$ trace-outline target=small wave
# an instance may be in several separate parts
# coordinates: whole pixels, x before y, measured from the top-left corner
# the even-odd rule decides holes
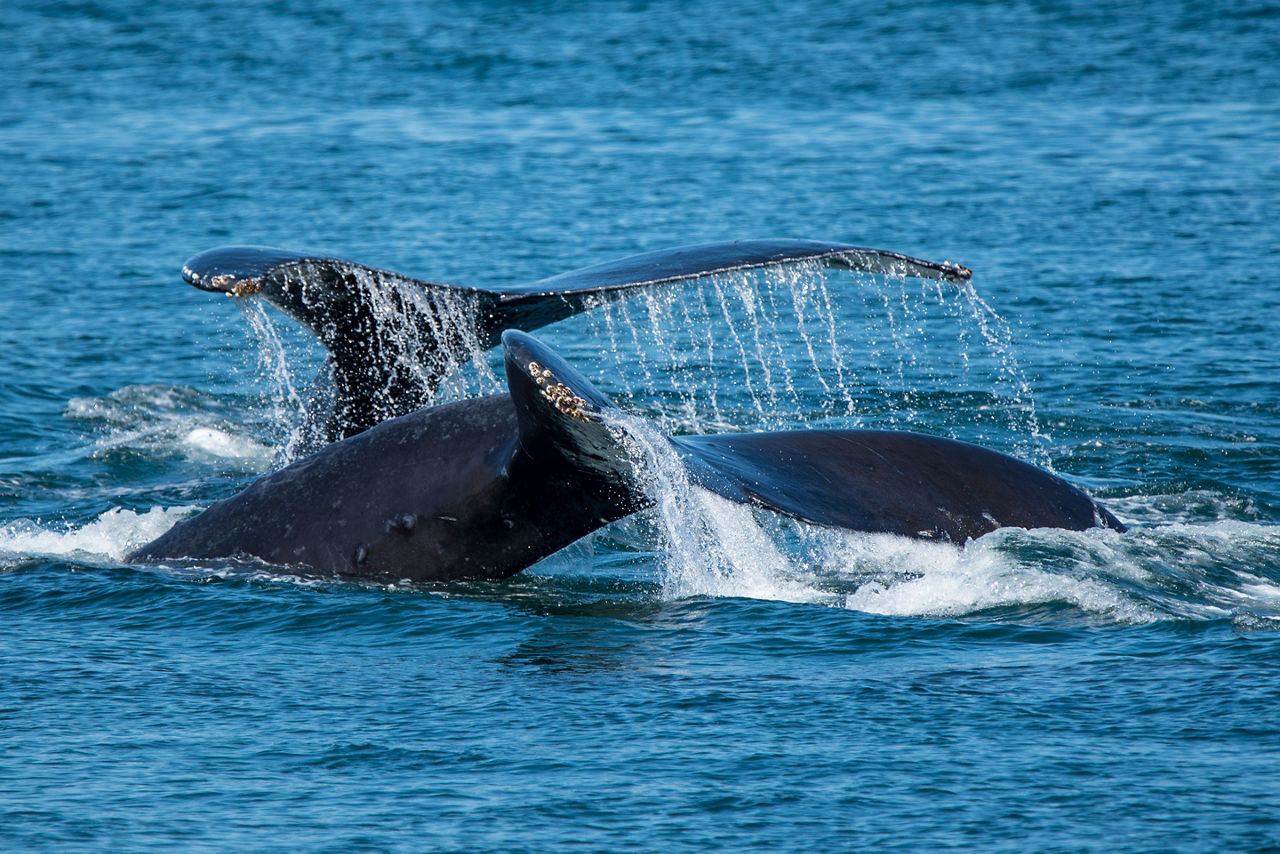
[[[94,444],[94,456],[105,456],[128,451],[149,455],[176,456],[190,460],[230,460],[250,469],[266,468],[275,455],[274,447],[244,433],[245,427],[227,418],[225,402],[190,388],[158,385],[131,385],[101,397],[72,398],[65,411],[66,417],[100,424],[103,431]]]
[[[833,605],[877,615],[940,618],[1019,620],[1049,611],[1089,623],[1135,625],[1167,620],[1213,621],[1226,618],[1254,628],[1280,625],[1280,528],[1241,522],[1172,525],[1128,532],[1002,529],[959,547],[881,534],[867,534],[811,525],[731,503],[697,488],[675,516],[662,517],[668,510],[656,509],[664,597],[739,597]]]
[[[216,401],[212,396],[187,386],[175,386],[156,384],[133,384],[118,389],[104,396],[71,398],[64,413],[71,418],[98,421],[110,424],[125,424],[135,421],[139,414],[175,413],[212,407]]]
[[[846,608],[883,615],[961,617],[1002,610],[1026,611],[1041,606],[1061,606],[1103,621],[1125,624],[1150,623],[1160,618],[1160,611],[1107,573],[1113,571],[1094,559],[1100,550],[1092,532],[1032,531],[1004,529],[970,542],[963,547],[914,541],[885,535],[851,535],[836,539],[832,554],[847,570],[856,569],[864,580],[843,599]]]
[[[1154,529],[1137,529],[1124,534],[1098,529],[1087,531],[1001,529],[958,548],[882,535],[862,535],[833,531],[814,531],[808,536],[821,545],[809,548],[826,571],[857,586],[844,597],[846,608],[886,615],[965,617],[996,611],[1023,613],[1046,606],[1062,608],[1102,623],[1139,624],[1170,619],[1198,621],[1255,617],[1267,620],[1280,615],[1280,529],[1240,521],[1201,525],[1176,524]]]
[[[154,539],[194,511],[194,507],[155,508],[143,513],[121,508],[110,509],[91,522],[80,527],[49,525],[30,520],[17,520],[0,528],[0,564],[10,564],[15,561],[35,557],[77,558],[83,560],[117,562],[133,550]]]
[[[196,427],[189,431],[184,440],[185,445],[194,453],[204,453],[217,458],[261,460],[270,453],[270,449],[250,437],[240,436],[212,427]]]
[[[1187,489],[1164,493],[1138,494],[1106,498],[1107,506],[1122,518],[1145,525],[1164,526],[1177,523],[1200,524],[1210,520],[1215,521],[1242,520],[1259,521],[1265,518],[1265,513],[1251,498],[1209,489]]]

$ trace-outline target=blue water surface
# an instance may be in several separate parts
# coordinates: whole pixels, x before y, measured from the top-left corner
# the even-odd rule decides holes
[[[0,848],[7,850],[561,850],[683,849],[1276,850],[1280,842],[1280,308],[1280,6],[1263,2],[1194,3],[563,3],[13,2],[0,6],[0,579]],[[626,407],[680,432],[841,425],[888,426],[967,438],[1048,466],[1101,499],[1129,525],[1128,533],[1000,530],[960,549],[822,531],[689,497],[609,528],[504,582],[400,586],[315,579],[278,566],[128,566],[127,552],[284,461],[300,393],[322,356],[286,319],[184,286],[178,272],[187,256],[225,242],[313,248],[442,282],[513,284],[637,252],[701,241],[786,236],[875,246],[974,268],[972,292],[857,276],[717,282],[603,308],[538,333]],[[458,380],[456,395],[501,389],[491,361]],[[800,291],[833,306],[802,324],[788,313]]]

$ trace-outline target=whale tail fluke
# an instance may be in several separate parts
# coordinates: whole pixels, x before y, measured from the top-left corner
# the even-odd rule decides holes
[[[758,239],[699,244],[652,251],[570,271],[527,284],[507,287],[494,292],[502,328],[536,329],[584,310],[598,296],[720,274],[808,262],[823,267],[899,276],[934,279],[957,283],[967,282],[973,273],[959,264],[928,261],[888,251],[822,241],[787,239]]]
[[[351,436],[379,422],[431,404],[442,381],[449,372],[497,344],[503,329],[533,330],[581,312],[603,296],[722,273],[806,262],[826,267],[963,282],[972,274],[965,268],[948,262],[941,264],[881,250],[808,240],[744,240],[659,250],[576,270],[527,284],[486,289],[427,281],[331,256],[256,246],[223,246],[192,257],[183,267],[183,278],[196,287],[237,297],[259,295],[314,333],[327,350],[333,377],[335,406],[325,428],[325,441]]]
[[[1096,527],[1125,528],[1110,512],[1062,478],[1010,456],[961,441],[909,432],[862,430],[819,430],[710,436],[677,437],[672,440],[695,482],[731,500],[761,507],[812,523],[864,532],[883,533],[961,544],[1002,527],[1084,529]]]
[[[323,442],[351,436],[375,424],[431,404],[442,378],[454,367],[494,344],[487,320],[494,295],[475,289],[427,281],[329,256],[256,246],[224,246],[198,254],[183,264],[183,279],[196,287],[234,297],[259,296],[311,331],[325,348],[331,373],[333,409],[325,416]]]
[[[860,430],[816,430],[761,433],[665,437],[692,482],[731,500],[825,526],[961,544],[1002,527],[1085,529],[1101,526],[1123,531],[1123,525],[1103,507],[1061,478],[1015,458],[961,441],[907,432]],[[613,506],[637,509],[653,502],[638,479],[618,426],[623,420],[609,413],[617,408],[556,353],[528,334],[509,330],[502,337],[509,386],[520,426],[520,440],[531,457],[566,461],[576,470],[598,480],[591,488],[609,490]]]

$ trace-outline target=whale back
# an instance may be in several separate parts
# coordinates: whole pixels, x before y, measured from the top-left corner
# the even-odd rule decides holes
[[[129,560],[250,558],[328,575],[419,581],[502,578],[518,572],[608,522],[639,509],[646,500],[632,489],[625,461],[602,424],[588,416],[613,405],[597,392],[576,386],[590,401],[570,392],[563,382],[572,370],[545,348],[531,352],[514,335],[506,353],[511,393],[430,407],[384,422],[353,437],[329,444],[315,453],[257,481],[238,494],[213,505],[130,555]],[[529,365],[540,358],[536,377]]]

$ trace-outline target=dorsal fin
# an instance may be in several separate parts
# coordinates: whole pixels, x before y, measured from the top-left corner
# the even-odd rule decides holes
[[[591,266],[527,284],[485,289],[431,282],[330,256],[256,246],[228,246],[209,250],[185,262],[183,279],[200,288],[236,296],[260,295],[315,333],[329,353],[335,388],[335,406],[326,426],[327,440],[350,436],[379,422],[431,404],[443,378],[452,369],[495,345],[502,330],[509,328],[535,329],[583,311],[599,294],[625,291],[727,272],[809,261],[827,267],[964,282],[971,274],[967,269],[949,262],[939,264],[891,252],[836,243],[802,240],[745,240],[664,249]]]

